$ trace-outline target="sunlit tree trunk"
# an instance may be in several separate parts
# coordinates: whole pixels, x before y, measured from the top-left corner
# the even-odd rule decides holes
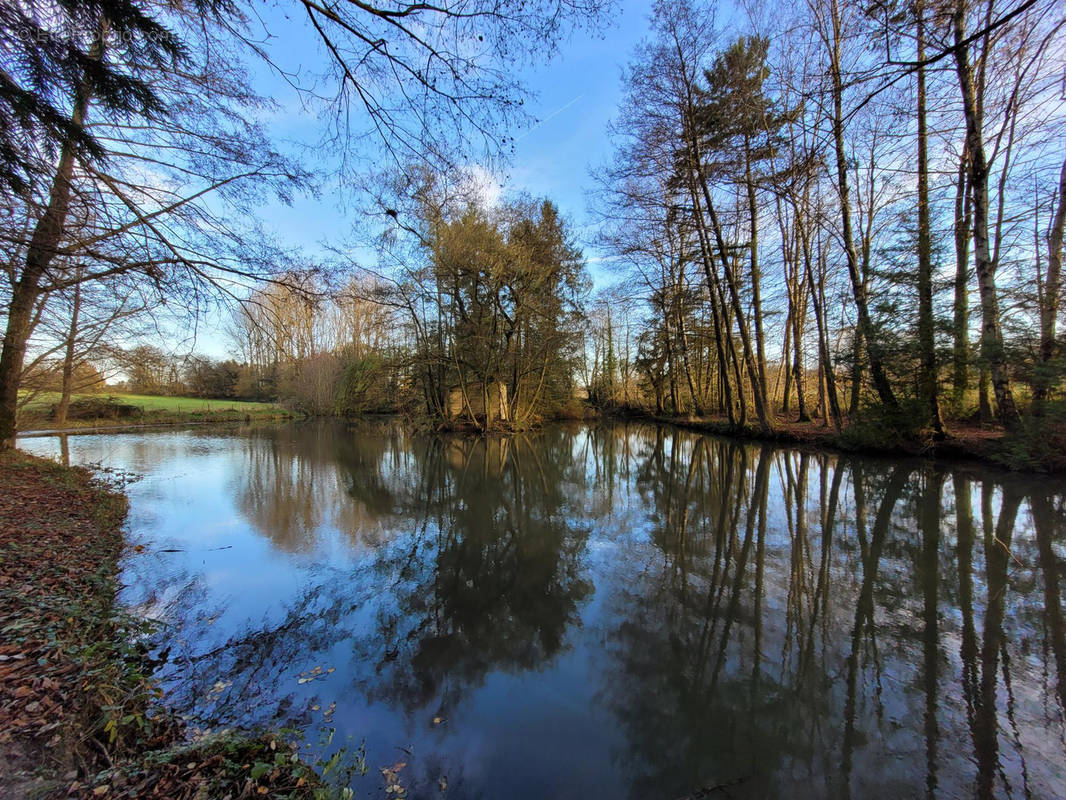
[[[955,46],[953,50],[967,131],[968,177],[973,206],[973,242],[982,316],[981,355],[989,370],[992,389],[995,395],[1000,420],[1009,428],[1017,427],[1019,420],[1007,367],[999,313],[998,295],[995,280],[997,266],[991,248],[989,238],[989,170],[984,148],[981,113],[970,62],[965,28],[966,0],[956,0],[953,12],[952,23]]]
[[[72,395],[75,365],[77,340],[79,328],[79,319],[81,307],[81,282],[75,282],[73,289],[73,294],[71,310],[71,319],[64,354],[62,373],[61,396],[54,415],[54,420],[57,425],[61,426],[65,424]],[[81,267],[77,266],[75,272],[75,279],[80,279]]]
[[[76,145],[69,138],[62,146],[45,209],[35,227],[28,245],[24,269],[13,289],[7,312],[7,323],[0,360],[0,450],[14,448],[19,385],[29,337],[32,332],[33,313],[40,291],[40,282],[57,254],[65,230],[71,199],[72,183],[76,158]],[[79,90],[75,97],[71,122],[79,128],[84,122],[89,100],[85,90]]]
[[[841,232],[853,297],[858,315],[860,331],[865,342],[874,386],[882,403],[893,409],[898,405],[884,369],[881,345],[874,333],[872,320],[869,313],[865,284],[860,273],[859,260],[855,245],[851,216],[851,204],[847,161],[844,142],[843,93],[843,80],[841,64],[842,26],[841,14],[838,0],[831,0],[831,40],[827,42],[830,56],[829,70],[832,83],[832,131],[836,163],[837,188],[840,206]]]
[[[767,394],[767,386],[765,348],[762,316],[761,279],[758,245],[758,211],[756,189],[751,168],[751,148],[749,139],[745,137],[745,178],[750,228],[749,233],[749,259],[752,295],[752,313],[756,350],[757,366],[761,390],[764,400]]]
[[[764,384],[760,379],[750,339],[750,334],[740,301],[736,278],[729,259],[728,250],[717,214],[704,176],[696,154],[694,168],[696,173],[695,179],[700,187],[705,206],[704,210],[711,222],[711,228],[713,232],[732,311],[741,341],[743,358],[751,385],[754,405],[761,429],[768,432],[771,427],[766,410]],[[743,396],[744,388],[738,375],[738,390]],[[694,197],[698,215],[699,198]]]
[[[813,266],[814,259],[809,238],[805,231],[800,233],[803,248],[803,255],[812,304],[814,312],[819,343],[819,363],[820,367],[819,392],[825,391],[828,407],[828,415],[832,420],[835,429],[839,432],[842,426],[842,421],[836,384],[829,346],[827,325],[824,309],[824,292],[820,290],[823,282],[816,281]]]
[[[1056,331],[1059,306],[1064,231],[1066,227],[1066,160],[1061,170],[1057,194],[1057,203],[1047,238],[1048,269],[1040,294],[1040,346],[1039,353],[1041,373],[1035,382],[1033,400],[1034,411],[1040,412],[1050,392],[1052,376],[1047,372],[1056,353]]]
[[[956,267],[954,283],[953,330],[953,397],[956,408],[961,409],[968,382],[969,346],[969,306],[968,302],[969,280],[969,249],[972,209],[972,197],[968,188],[967,154],[964,146],[959,162],[956,187],[953,230],[954,234]]]

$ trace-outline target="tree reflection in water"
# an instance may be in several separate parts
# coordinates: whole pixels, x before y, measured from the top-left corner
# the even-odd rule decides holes
[[[961,470],[953,474],[953,494],[945,497],[946,474],[940,468],[780,451],[660,430],[640,478],[649,501],[652,539],[667,561],[618,594],[612,652],[626,681],[613,680],[606,696],[629,734],[620,761],[630,769],[634,796],[700,796],[698,787],[726,786],[732,796],[791,796],[801,785],[803,796],[1060,796],[1064,790],[1062,660],[1064,645],[1060,591],[1063,524],[1061,495],[1025,493],[1025,482],[1002,474],[979,482],[981,539],[977,540],[971,507],[972,483]],[[1024,502],[1032,521],[1018,519]]]
[[[244,545],[249,572],[269,569],[278,589],[252,613],[226,616],[227,596],[212,583],[211,561],[190,558],[169,574],[187,590],[171,593],[171,695],[193,714],[232,724],[284,720],[310,729],[322,719],[307,709],[337,702],[336,724],[383,754],[417,738],[422,760],[408,770],[425,793],[447,772],[452,796],[715,796],[723,784],[731,797],[812,796],[1042,797],[1065,796],[1066,629],[1061,605],[1066,514],[1061,485],[968,467],[866,459],[743,444],[653,425],[621,424],[548,428],[525,436],[479,439],[411,434],[392,422],[351,427],[311,424],[258,430],[217,439],[234,461],[217,501],[263,550]],[[160,595],[160,577],[132,563],[127,575],[145,598]],[[318,663],[335,667],[328,680],[299,685],[294,677]],[[499,689],[504,683],[542,692],[529,702]],[[138,459],[150,461],[152,438],[138,440]],[[456,721],[426,732],[432,718]],[[553,730],[539,718],[564,720]],[[141,484],[130,487],[135,510]]]
[[[375,562],[375,574],[390,587],[391,599],[378,613],[378,637],[355,643],[357,658],[375,665],[385,679],[369,689],[369,696],[413,710],[439,697],[439,714],[444,714],[492,670],[537,670],[562,648],[567,628],[577,620],[578,605],[591,592],[591,583],[583,576],[581,560],[588,532],[569,512],[569,502],[562,494],[568,464],[557,437],[544,437],[535,449],[523,436],[509,439],[429,439],[416,443],[423,473],[437,476],[427,495],[442,499],[432,505],[432,515],[421,518],[418,535]]]

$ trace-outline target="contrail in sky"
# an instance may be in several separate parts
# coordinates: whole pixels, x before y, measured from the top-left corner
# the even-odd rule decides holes
[[[583,98],[583,93],[577,96],[567,103],[553,112],[543,119],[539,121],[527,131],[515,138],[515,142],[523,139],[534,131],[539,127],[557,116]]]

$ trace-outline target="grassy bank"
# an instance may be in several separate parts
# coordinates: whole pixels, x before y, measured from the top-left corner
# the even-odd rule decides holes
[[[87,428],[117,426],[269,420],[291,418],[298,415],[273,403],[220,399],[191,398],[125,394],[106,394],[78,395],[73,398],[67,421],[60,426],[53,420],[53,407],[59,400],[58,393],[41,393],[36,395],[23,406],[19,414],[19,431]]]
[[[119,558],[124,547],[121,525],[127,509],[124,494],[98,482],[85,469],[67,468],[15,452],[0,454],[0,691],[0,797],[51,798],[198,798],[231,797],[318,798],[331,796],[311,768],[295,757],[295,750],[275,736],[223,733],[188,742],[181,722],[160,705],[151,672],[154,665],[140,641],[146,624],[122,613],[115,604]]]

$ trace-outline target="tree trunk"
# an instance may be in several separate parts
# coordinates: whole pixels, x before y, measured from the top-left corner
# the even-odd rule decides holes
[[[702,416],[704,412],[700,396],[691,371],[683,309],[679,309],[677,314],[678,324],[678,331],[682,362],[692,401],[694,413],[698,416]]]
[[[752,288],[752,312],[756,350],[757,365],[762,394],[765,400],[767,393],[765,346],[763,328],[761,294],[761,278],[758,249],[758,213],[756,189],[751,170],[750,143],[745,139],[745,163],[747,196],[750,225],[749,259]]]
[[[1048,234],[1048,267],[1041,294],[1040,313],[1040,371],[1035,382],[1033,400],[1034,412],[1039,413],[1050,392],[1052,381],[1050,366],[1056,350],[1056,329],[1059,303],[1064,231],[1066,227],[1066,161],[1064,161],[1060,174],[1057,205]]]
[[[791,386],[793,378],[793,372],[791,368],[792,358],[791,343],[793,304],[791,297],[791,291],[789,291],[789,307],[784,326],[784,335],[780,365],[775,383],[775,398],[783,376],[784,384],[780,407],[781,413],[787,417],[790,411],[790,404]]]
[[[739,289],[737,285],[734,271],[729,261],[728,251],[716,211],[701,167],[698,161],[694,164],[696,177],[701,189],[706,211],[711,223],[727,288],[729,292],[729,299],[739,332],[745,364],[751,384],[754,404],[761,431],[768,432],[771,428],[766,409],[764,383],[760,378],[750,339],[750,335],[739,298]],[[738,391],[743,392],[743,388],[738,380]],[[699,214],[698,200],[695,213]]]
[[[732,347],[731,341],[727,342],[728,329],[723,323],[722,317],[725,309],[720,307],[716,300],[721,297],[721,290],[717,281],[706,233],[699,210],[699,199],[690,174],[688,182],[690,195],[693,201],[696,219],[696,226],[703,268],[708,290],[719,369],[722,392],[720,396],[727,410],[730,425],[736,425],[732,387],[728,377],[729,363],[727,343]],[[737,391],[742,393],[742,387],[738,384]],[[743,399],[741,395],[741,403],[743,407]]]
[[[832,0],[831,8],[832,24],[832,40],[830,44],[830,70],[832,83],[833,109],[832,127],[836,162],[837,184],[840,206],[843,244],[855,303],[858,314],[859,328],[865,341],[874,386],[882,403],[887,407],[896,408],[898,404],[884,369],[882,351],[879,342],[874,335],[873,326],[868,307],[865,285],[860,274],[859,263],[853,236],[846,154],[844,144],[843,95],[843,82],[840,63],[840,48],[842,36],[838,0]]]
[[[806,308],[806,298],[810,284],[809,279],[804,280],[800,259],[809,257],[809,239],[803,243],[803,252],[794,251],[795,266],[793,273],[794,296],[792,314],[793,359],[791,370],[796,391],[798,422],[808,422],[810,418],[807,406],[805,388],[805,363],[803,342]],[[800,230],[797,211],[797,238],[806,234]]]
[[[828,344],[827,324],[824,316],[823,295],[819,290],[820,283],[815,280],[813,268],[813,256],[808,235],[804,232],[800,234],[803,247],[803,257],[815,318],[819,344],[819,395],[824,391],[827,396],[829,410],[835,429],[839,432],[842,426],[842,422],[834,374]],[[824,385],[821,377],[824,373],[825,378]]]
[[[793,328],[792,336],[794,341],[792,370],[794,377],[793,381],[796,389],[797,403],[797,422],[806,422],[810,420],[805,397],[804,360],[802,342],[802,327],[799,314],[796,314],[792,322]],[[799,297],[800,302],[804,302],[805,294],[800,286]]]
[[[993,418],[993,411],[989,393],[990,393],[991,381],[990,372],[986,364],[982,363],[979,370],[978,393],[978,414],[980,422],[986,424],[992,422]]]
[[[13,286],[2,350],[0,354],[0,451],[13,449],[16,435],[18,394],[28,341],[33,329],[33,312],[40,293],[40,282],[56,255],[64,234],[71,198],[71,190],[77,149],[74,142],[68,139],[63,143],[44,212],[35,227],[29,243],[22,275]],[[78,129],[84,124],[90,97],[86,82],[81,82],[74,92],[71,122]],[[91,59],[100,59],[108,33],[108,20],[101,17],[96,41],[89,53]]]
[[[73,289],[74,293],[72,303],[71,318],[65,350],[62,374],[61,396],[54,415],[54,421],[59,427],[65,424],[72,394],[77,340],[81,302],[80,282],[75,282]],[[81,266],[77,265],[74,278],[80,279],[81,271]]]
[[[953,16],[954,57],[963,103],[963,110],[967,128],[968,174],[973,205],[973,235],[975,262],[982,313],[981,354],[988,367],[1000,419],[1007,428],[1015,429],[1020,422],[1007,367],[999,315],[998,295],[995,280],[997,265],[991,253],[989,238],[989,199],[988,192],[989,170],[984,150],[982,121],[970,66],[968,46],[964,45],[966,0],[956,0]]]
[[[932,286],[932,245],[929,201],[926,102],[926,76],[923,62],[925,58],[925,38],[924,11],[921,0],[917,0],[915,7],[917,34],[917,57],[919,64],[917,72],[917,152],[918,236],[918,327],[920,356],[920,392],[929,412],[929,421],[936,436],[943,437],[944,431],[939,408],[934,330]]]
[[[967,153],[964,147],[959,163],[955,201],[954,233],[955,243],[956,267],[954,286],[953,332],[953,396],[956,408],[961,408],[968,383],[969,350],[968,331],[969,314],[968,303],[969,271],[969,249],[972,209],[972,200],[968,187]]]
[[[32,332],[33,311],[40,292],[40,281],[56,255],[63,236],[71,198],[71,188],[75,159],[75,144],[68,140],[63,144],[53,180],[48,203],[31,237],[22,274],[13,288],[0,360],[0,450],[14,448],[19,385],[29,337]],[[84,119],[87,100],[79,93],[72,118],[73,123],[80,126]]]

